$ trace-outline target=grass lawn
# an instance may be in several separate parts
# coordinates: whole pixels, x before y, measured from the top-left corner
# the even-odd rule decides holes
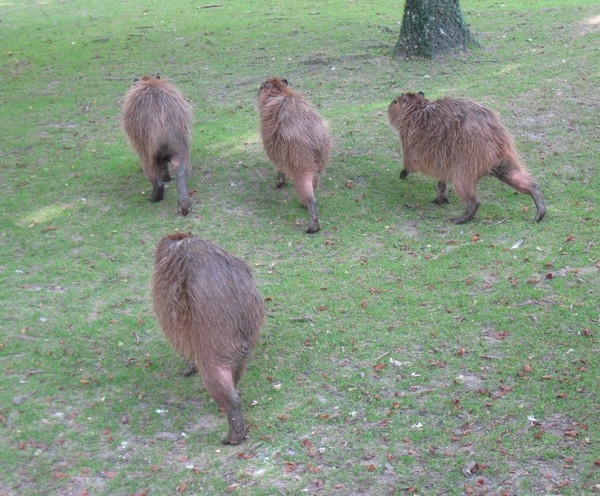
[[[462,10],[481,48],[437,61],[392,59],[404,3],[386,0],[168,2],[15,0],[0,2],[0,150],[3,193],[0,199],[0,496],[28,495],[303,494],[336,495],[515,495],[600,493],[599,308],[600,8],[594,0],[532,1],[462,0]],[[185,364],[170,347],[154,319],[150,295],[154,247],[163,236],[177,230],[208,238],[250,263],[269,315],[240,388],[250,436],[240,447],[221,446],[228,421],[204,391],[198,377],[181,377]],[[387,121],[388,102],[405,91],[423,91],[429,97],[471,97],[498,112],[546,197],[548,215],[536,225],[533,201],[492,178],[480,182],[481,206],[473,222],[455,226],[447,220],[462,213],[465,205],[450,191],[450,205],[434,206],[436,180],[415,174],[401,181],[402,157],[398,137]],[[149,203],[150,188],[120,126],[121,103],[133,79],[156,72],[179,87],[194,107],[192,170],[188,184],[195,205],[190,216],[177,215],[176,187],[169,185],[162,203]],[[271,76],[287,77],[293,89],[307,96],[328,124],[335,146],[317,194],[322,230],[313,236],[303,233],[309,217],[290,187],[275,189],[276,175],[259,142],[256,97],[260,83]]]

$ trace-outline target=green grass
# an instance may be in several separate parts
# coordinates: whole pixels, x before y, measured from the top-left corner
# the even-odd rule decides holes
[[[1,164],[0,310],[0,495],[163,494],[586,494],[599,490],[598,313],[599,214],[598,143],[600,12],[592,0],[496,2],[462,0],[462,10],[482,47],[456,58],[402,61],[391,59],[403,6],[393,1],[267,2],[180,2],[0,2]],[[228,425],[195,378],[182,379],[183,363],[168,346],[154,318],[149,291],[154,248],[161,237],[177,229],[209,238],[250,263],[267,306],[268,320],[240,388],[250,436],[240,447],[220,446]],[[499,112],[547,198],[548,214],[540,224],[533,224],[534,202],[490,178],[480,182],[481,207],[474,222],[456,227],[447,220],[463,212],[463,205],[453,192],[449,206],[434,206],[435,180],[415,175],[402,182],[398,138],[387,122],[386,105],[402,91],[424,91],[428,97],[468,96]],[[120,127],[120,105],[132,79],[155,71],[177,84],[194,106],[191,189],[195,191],[193,214],[177,217],[175,189],[170,187],[162,204],[148,203],[149,187]],[[308,218],[291,189],[274,190],[275,173],[260,147],[255,99],[260,82],[279,75],[312,101],[329,125],[336,148],[318,192],[322,229],[316,236],[303,234]]]

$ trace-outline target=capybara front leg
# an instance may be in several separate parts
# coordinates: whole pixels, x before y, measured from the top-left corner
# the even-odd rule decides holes
[[[409,172],[405,167],[401,172],[399,177],[401,178],[399,179],[406,179],[408,177],[409,173]]]
[[[188,165],[189,161],[189,157],[184,157],[180,158],[172,159],[171,163],[176,175],[177,181],[178,203],[181,214],[185,216],[191,211],[191,202],[187,188],[187,182],[189,167]]]
[[[279,189],[285,186],[286,182],[286,177],[284,173],[283,172],[279,172],[278,175],[278,180],[276,184],[276,188]]]
[[[442,204],[447,203],[449,202],[446,191],[446,183],[442,181],[439,181],[437,187],[437,196],[432,202],[432,203],[437,204]]]

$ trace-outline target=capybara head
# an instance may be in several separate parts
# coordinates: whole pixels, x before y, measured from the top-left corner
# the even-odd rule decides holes
[[[268,80],[261,84],[259,92],[259,97],[263,96],[286,95],[291,95],[292,93],[287,79],[279,78],[275,77]]]
[[[393,99],[388,108],[388,115],[390,123],[398,129],[399,119],[404,111],[408,106],[415,106],[415,107],[427,105],[429,102],[422,91],[417,93],[404,93]]]

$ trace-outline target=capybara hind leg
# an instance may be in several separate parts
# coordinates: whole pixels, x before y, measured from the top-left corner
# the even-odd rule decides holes
[[[309,212],[309,223],[306,232],[309,233],[314,233],[320,230],[319,213],[316,199],[314,195],[313,182],[314,176],[310,175],[295,180],[294,184],[297,195],[302,204],[308,208]]]
[[[467,205],[464,214],[460,217],[451,219],[451,222],[458,224],[466,223],[474,217],[478,209],[480,204],[475,187],[473,186],[466,186],[454,183],[454,186],[457,193],[460,197]]]
[[[187,182],[189,167],[189,156],[179,156],[172,159],[171,164],[175,173],[177,181],[178,203],[182,215],[186,216],[191,209],[191,202],[187,188]]]
[[[283,172],[279,172],[278,175],[278,180],[276,184],[276,188],[279,189],[285,186],[286,182],[286,177],[284,173]]]
[[[165,161],[161,163],[161,178],[163,182],[170,182],[172,178],[169,169],[168,165],[169,163]]]
[[[235,398],[232,399],[231,405],[227,412],[229,427],[228,436],[223,440],[223,444],[236,445],[242,443],[246,438],[246,426],[243,415],[240,398],[234,390]]]
[[[314,233],[320,230],[319,214],[316,200],[313,195],[309,200],[308,206],[309,214],[309,224],[306,230],[306,233]]]
[[[144,173],[147,178],[151,183],[153,187],[153,191],[149,201],[155,202],[163,201],[164,195],[164,184],[161,178],[160,169],[160,164],[152,159],[147,159],[143,161],[142,166]]]
[[[409,173],[409,172],[405,167],[401,172],[399,177],[401,178],[399,179],[406,179],[408,177]]]
[[[432,202],[432,203],[437,204],[442,204],[447,203],[449,202],[446,191],[446,183],[442,181],[439,181],[437,187],[437,196]]]
[[[504,182],[512,187],[519,192],[530,195],[533,199],[536,207],[537,212],[534,221],[537,222],[541,220],[545,215],[547,210],[545,204],[543,194],[539,186],[526,171],[512,169],[505,173],[498,173],[497,177]]]
[[[245,370],[245,363],[243,363],[234,368],[232,378],[233,376],[233,381],[234,387],[237,387],[237,385],[239,381],[243,375]]]
[[[243,416],[240,398],[235,388],[233,374],[231,370],[228,366],[217,366],[216,368],[204,371],[202,375],[206,389],[215,402],[227,412],[229,427],[229,432],[227,437],[223,440],[223,444],[238,444],[244,440],[246,436],[246,427]]]

